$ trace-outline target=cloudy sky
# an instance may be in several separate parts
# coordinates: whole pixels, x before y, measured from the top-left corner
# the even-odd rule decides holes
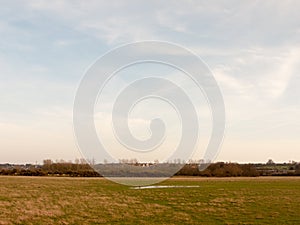
[[[78,86],[86,70],[97,58],[113,48],[129,42],[147,40],[159,40],[176,43],[186,47],[201,57],[211,69],[222,91],[226,108],[226,132],[224,142],[217,160],[239,162],[265,162],[270,158],[277,162],[293,160],[300,161],[300,1],[143,1],[59,1],[2,1],[0,10],[0,162],[41,162],[46,158],[72,160],[81,156],[77,148],[73,133],[72,112],[74,97]]]

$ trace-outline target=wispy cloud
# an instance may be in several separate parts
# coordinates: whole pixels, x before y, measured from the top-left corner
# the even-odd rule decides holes
[[[290,137],[296,139],[292,133],[299,122],[295,116],[300,110],[299,100],[300,94],[298,87],[300,83],[299,75],[300,1],[178,1],[155,1],[149,2],[132,1],[128,2],[116,1],[63,1],[58,0],[48,1],[28,0],[30,1],[2,1],[0,11],[0,105],[1,123],[8,124],[11,136],[6,138],[7,147],[14,153],[18,152],[18,147],[9,143],[9,139],[20,135],[20,130],[25,130],[20,121],[32,121],[36,118],[42,118],[38,121],[46,125],[48,120],[53,121],[53,128],[66,126],[68,131],[72,130],[71,117],[72,104],[76,89],[87,66],[97,58],[111,48],[128,42],[153,39],[174,42],[187,47],[200,56],[211,68],[223,93],[227,110],[229,138],[239,134],[247,136],[255,135],[255,131],[267,130],[269,140],[283,133],[274,129],[278,120],[278,126],[290,128],[285,130]],[[227,147],[227,155],[221,157],[226,160],[243,160],[244,153],[236,154]],[[77,151],[69,141],[60,140],[69,148]],[[38,147],[28,146],[27,151],[33,148],[37,151]],[[5,126],[1,126],[0,131],[5,132]],[[164,54],[176,54],[176,52],[164,52]],[[51,132],[44,136],[46,141]],[[1,157],[5,158],[6,154],[1,152]],[[45,152],[38,157],[45,157]],[[251,153],[246,156],[251,160]],[[59,153],[57,145],[54,150]]]

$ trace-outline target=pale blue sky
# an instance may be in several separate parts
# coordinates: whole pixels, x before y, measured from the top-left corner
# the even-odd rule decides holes
[[[132,1],[7,1],[1,0],[0,12],[0,162],[40,162],[45,158],[72,160],[80,156],[73,137],[72,118],[72,106],[76,90],[82,77],[88,66],[107,51],[119,45],[134,41],[149,40],[159,40],[177,43],[188,48],[200,56],[212,70],[224,96],[227,114],[227,126],[226,135],[218,160],[246,162],[264,162],[271,158],[275,161],[300,160],[300,24],[300,1]]]

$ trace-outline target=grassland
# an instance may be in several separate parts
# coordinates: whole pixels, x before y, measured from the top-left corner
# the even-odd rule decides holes
[[[197,185],[201,187],[133,190],[128,187],[116,184],[101,178],[64,178],[42,177],[11,177],[1,176],[0,181],[0,224],[300,224],[300,178],[209,178],[174,178],[164,182],[163,185]]]

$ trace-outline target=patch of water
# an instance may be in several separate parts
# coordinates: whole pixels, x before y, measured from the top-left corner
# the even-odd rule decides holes
[[[198,188],[201,186],[195,185],[191,186],[177,185],[154,185],[152,186],[145,186],[131,187],[131,189],[155,189],[170,188]]]

